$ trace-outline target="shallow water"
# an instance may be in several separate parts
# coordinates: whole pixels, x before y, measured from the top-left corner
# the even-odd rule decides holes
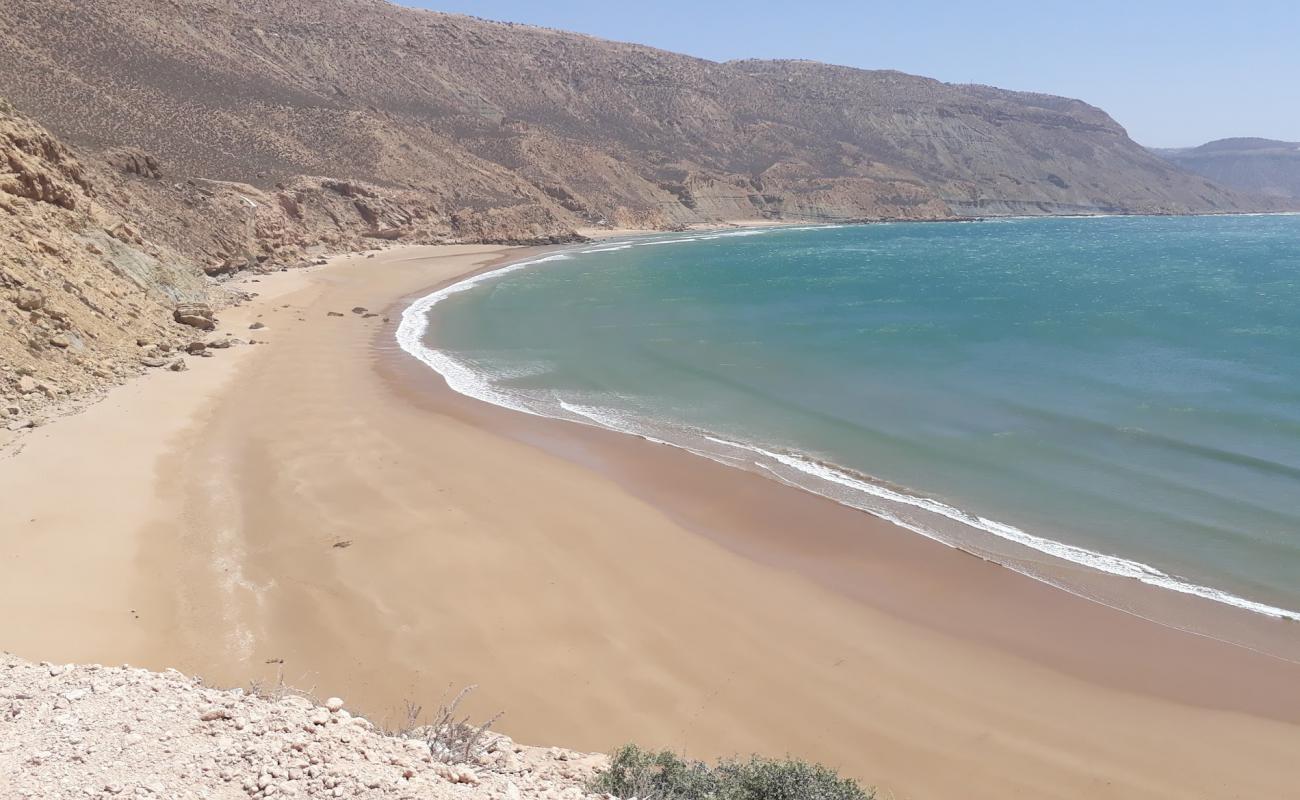
[[[759,470],[1033,574],[1051,576],[1054,562],[1075,564],[1278,616],[1300,608],[1300,216],[1036,219],[733,231],[721,234],[674,234],[594,244],[462,284],[419,302],[406,313],[399,339],[460,391],[524,411],[591,422],[683,446],[716,459]],[[429,314],[436,316],[436,347],[426,329]]]

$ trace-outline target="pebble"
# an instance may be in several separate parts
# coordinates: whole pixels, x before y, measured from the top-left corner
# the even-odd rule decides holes
[[[20,797],[129,798],[327,797],[441,800],[538,800],[542,797],[538,774],[557,758],[548,750],[516,747],[508,738],[493,735],[475,761],[490,753],[481,767],[435,761],[426,741],[389,736],[362,718],[348,715],[340,698],[329,697],[319,706],[297,695],[275,701],[239,692],[219,690],[171,670],[164,675],[134,668],[33,664],[0,652],[0,713],[8,697],[32,698],[38,714],[21,714],[0,727],[0,763],[6,763],[0,795]],[[550,774],[556,788],[577,799],[590,772],[573,761],[570,779]],[[503,761],[523,767],[511,773],[519,782],[511,791]],[[12,751],[6,738],[16,741],[21,757],[6,762],[4,754]],[[67,711],[50,711],[57,702],[69,707]]]

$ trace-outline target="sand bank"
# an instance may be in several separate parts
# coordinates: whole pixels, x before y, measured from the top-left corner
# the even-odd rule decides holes
[[[259,301],[222,316],[237,333],[259,319],[268,344],[230,350],[183,373],[150,375],[85,412],[32,432],[16,455],[0,460],[0,646],[30,658],[177,667],[228,685],[276,673],[379,716],[410,698],[429,704],[451,683],[477,683],[479,711],[506,710],[501,728],[522,741],[600,751],[629,740],[705,755],[757,752],[815,757],[902,797],[1281,797],[1294,790],[1294,753],[1300,752],[1299,667],[1232,647],[1163,629],[1042,586],[824,501],[678,452],[590,429],[522,417],[462,399],[394,345],[391,334],[403,300],[501,257],[498,247],[402,248],[261,280]]]

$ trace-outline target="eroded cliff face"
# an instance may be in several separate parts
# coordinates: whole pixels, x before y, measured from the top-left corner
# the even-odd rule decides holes
[[[202,338],[201,332],[174,319],[176,306],[196,303],[215,308],[236,298],[219,284],[220,278],[250,269],[273,269],[305,263],[326,254],[367,249],[392,241],[435,242],[462,238],[552,241],[573,235],[544,209],[533,206],[487,210],[461,218],[437,206],[426,193],[327,178],[299,177],[273,187],[172,176],[167,163],[137,148],[121,147],[79,155],[33,121],[0,100],[0,426],[21,426],[37,421],[44,410],[114,384],[145,369],[173,365],[176,352]]]
[[[0,425],[27,419],[38,409],[93,388],[112,384],[140,369],[137,340],[155,342],[167,338],[165,319],[174,298],[207,299],[208,287],[203,275],[177,260],[168,249],[145,242],[131,224],[97,200],[96,186],[86,166],[49,133],[0,102]]]

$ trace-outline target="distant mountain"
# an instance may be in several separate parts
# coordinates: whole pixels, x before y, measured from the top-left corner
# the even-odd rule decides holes
[[[1187,170],[1204,176],[1219,184],[1253,194],[1283,198],[1300,199],[1300,142],[1289,142],[1259,138],[1230,138],[1213,141],[1193,148],[1169,149],[1152,149],[1161,157]]]

